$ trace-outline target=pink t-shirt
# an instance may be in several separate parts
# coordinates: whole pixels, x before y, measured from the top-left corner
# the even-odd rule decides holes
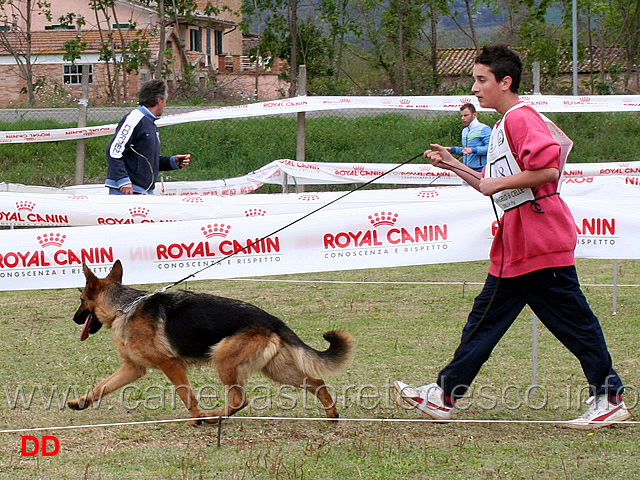
[[[489,273],[495,276],[514,277],[545,268],[575,265],[574,249],[576,245],[577,237],[575,222],[568,207],[559,195],[552,195],[536,201],[543,213],[537,213],[530,202],[505,212],[501,222],[501,227],[493,241],[490,256],[491,262]],[[541,117],[531,107],[525,106],[509,112],[501,121],[505,121],[505,128],[509,145],[522,171],[548,168],[559,168],[560,145],[555,141]],[[550,182],[531,189],[536,199],[553,193],[557,190],[557,182]]]

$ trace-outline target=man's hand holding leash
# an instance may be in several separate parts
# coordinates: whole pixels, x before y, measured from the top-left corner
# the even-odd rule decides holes
[[[184,154],[182,155],[176,155],[175,157],[177,165],[181,168],[183,168],[189,165],[191,156],[190,154]]]

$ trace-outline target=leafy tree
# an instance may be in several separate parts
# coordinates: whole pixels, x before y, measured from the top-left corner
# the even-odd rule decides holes
[[[18,67],[20,76],[25,80],[27,97],[29,105],[33,105],[35,99],[33,65],[35,59],[32,53],[32,23],[35,15],[42,15],[51,22],[51,4],[43,0],[24,0],[20,1],[8,0],[0,0],[0,45],[12,55]]]
[[[633,66],[636,66],[635,74],[636,78],[635,84],[637,89],[640,82],[640,72],[638,72],[637,65],[640,64],[640,3],[636,0],[611,0],[609,4],[610,9],[607,15],[608,33],[609,37],[613,36],[618,43],[624,47],[626,56],[627,68],[625,75],[625,86],[628,88],[632,73]]]
[[[260,41],[260,51],[271,53],[271,63],[274,57],[279,57],[287,60],[289,65],[289,77],[290,85],[289,96],[295,96],[297,89],[298,48],[298,0],[244,0],[241,9],[243,15],[242,28],[246,33],[250,28],[250,23],[253,18],[260,17],[264,20],[263,30]]]

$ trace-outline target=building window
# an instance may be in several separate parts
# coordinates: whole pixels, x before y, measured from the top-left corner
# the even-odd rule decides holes
[[[82,85],[82,74],[81,69],[82,65],[63,65],[63,84],[68,85]],[[91,84],[93,83],[93,70],[92,65],[83,65],[88,68],[88,83]]]
[[[45,30],[74,30],[77,28],[73,25],[66,25],[57,24],[53,25],[48,25],[44,26]]]
[[[202,34],[201,30],[197,29],[190,29],[190,50],[200,52],[202,51]]]
[[[216,55],[221,56],[223,53],[222,41],[223,37],[223,32],[220,30],[215,30],[215,51]]]

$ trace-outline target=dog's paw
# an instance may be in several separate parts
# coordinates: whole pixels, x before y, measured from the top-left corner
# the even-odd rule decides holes
[[[85,409],[87,405],[85,401],[81,399],[77,399],[68,402],[67,405],[70,409],[77,410],[81,410]]]
[[[330,423],[338,423],[338,421],[340,417],[337,411],[335,414],[331,416],[328,416],[327,419]]]
[[[209,424],[218,424],[221,420],[221,413],[217,412],[200,412],[202,413],[198,416],[202,419],[199,421]]]
[[[186,422],[188,426],[192,426],[194,427],[199,426],[202,422],[202,420],[198,419],[193,419]]]

